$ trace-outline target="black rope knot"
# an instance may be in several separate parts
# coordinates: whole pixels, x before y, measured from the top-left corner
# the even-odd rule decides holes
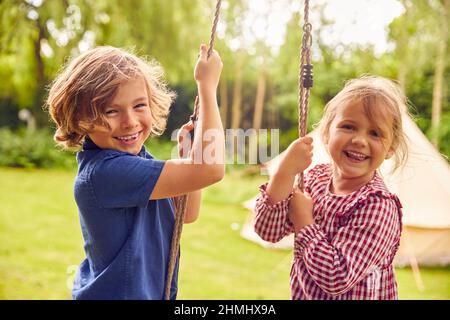
[[[303,87],[305,88],[309,88],[313,87],[313,65],[311,64],[305,64],[302,69],[302,79]]]

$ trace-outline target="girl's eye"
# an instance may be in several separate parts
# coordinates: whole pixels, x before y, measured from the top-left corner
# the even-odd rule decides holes
[[[379,132],[375,130],[371,130],[369,133],[370,135],[377,138],[381,137],[380,133]]]
[[[345,124],[341,126],[343,129],[350,130],[354,129],[354,126],[349,124]]]
[[[147,105],[143,103],[137,105],[133,108],[137,109],[139,108],[143,108],[147,107]]]

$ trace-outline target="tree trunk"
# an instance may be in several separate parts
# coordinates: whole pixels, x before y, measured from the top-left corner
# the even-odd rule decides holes
[[[46,82],[45,83],[44,62],[41,55],[41,42],[44,38],[44,28],[41,24],[40,19],[36,19],[36,26],[38,33],[37,38],[33,42],[34,55],[36,63],[36,86],[35,93],[33,101],[32,109],[32,113],[36,120],[38,127],[42,127],[48,125],[48,118],[42,107],[44,103],[43,99],[44,95]]]
[[[228,128],[227,127],[228,103],[228,91],[227,80],[223,78],[220,82],[220,106],[219,104],[220,109],[220,113],[224,129]]]
[[[258,141],[259,133],[258,131],[261,127],[262,121],[262,117],[264,106],[264,102],[266,86],[266,73],[264,63],[261,67],[261,71],[259,75],[255,103],[253,121],[253,129],[254,129],[253,133],[250,137],[249,146],[249,164],[255,164],[258,158],[258,145],[259,145]],[[250,161],[254,158],[254,162]]]
[[[238,129],[240,125],[241,117],[242,93],[242,73],[243,57],[241,53],[237,53],[237,57],[235,73],[235,78],[234,76],[235,81],[233,91],[232,113],[232,117],[231,128],[234,129]]]
[[[265,67],[263,66],[259,75],[259,76],[256,95],[254,112],[253,123],[253,128],[258,131],[261,127],[262,121],[262,116],[264,108],[264,102],[266,87],[266,74]]]
[[[399,65],[397,79],[400,86],[403,92],[406,92],[406,80],[408,71],[409,55],[409,49],[408,51],[409,44],[409,40],[408,27],[409,21],[411,14],[411,4],[408,2],[403,2],[405,9],[405,17],[406,23],[401,27],[397,47]]]
[[[234,159],[237,155],[239,158],[239,149],[237,135],[241,120],[242,94],[242,83],[243,81],[242,76],[243,56],[241,52],[236,52],[236,60],[234,80],[232,108],[231,111],[232,111],[231,118],[232,138],[230,152],[230,156]]]
[[[399,56],[398,82],[403,92],[406,92],[406,78],[408,70],[408,43],[409,41],[406,26],[402,28],[398,46]]]
[[[447,47],[448,37],[448,17],[450,0],[444,0],[444,7],[442,31],[440,40],[438,46],[435,69],[433,89],[432,108],[432,141],[433,145],[437,148],[439,147],[439,130],[441,114],[442,110],[443,94],[443,90],[444,74],[446,58]]]

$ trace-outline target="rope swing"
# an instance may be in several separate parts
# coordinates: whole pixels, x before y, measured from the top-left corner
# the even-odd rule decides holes
[[[304,137],[307,132],[307,122],[310,91],[313,85],[313,72],[312,74],[313,65],[311,64],[312,26],[309,22],[309,0],[304,0],[304,20],[302,42],[300,53],[299,82],[298,93],[299,91],[298,106],[299,114],[298,123],[299,137]],[[181,233],[186,210],[187,198],[187,194],[174,198],[175,210],[175,224],[171,244],[167,276],[165,290],[165,300],[170,300],[171,285],[172,281],[179,249]],[[211,30],[209,46],[207,57],[209,58],[212,52],[214,44],[216,30],[220,12],[221,0],[217,0],[213,25]],[[198,117],[199,107],[199,99],[197,95],[195,101],[194,110],[190,118],[194,125],[194,129]],[[298,187],[303,191],[304,185],[303,176],[303,172],[298,174]],[[191,131],[191,138],[193,138],[193,131]]]
[[[182,196],[174,198],[175,210],[175,223],[172,238],[169,259],[165,290],[165,300],[169,300],[170,298],[171,285],[172,281],[179,249],[182,230],[186,209],[187,199],[187,195],[182,195]],[[209,58],[213,49],[216,31],[220,12],[221,0],[217,0],[215,11],[215,14],[210,36],[209,48],[207,54],[207,58]],[[193,123],[194,127],[198,118],[199,106],[199,99],[197,95],[195,102],[194,111],[190,118]],[[191,142],[194,135],[193,131],[191,131]]]
[[[298,121],[299,137],[304,137],[307,132],[307,122],[310,91],[313,85],[313,65],[311,64],[312,26],[309,22],[309,0],[304,0],[304,20],[302,42],[300,56],[299,79],[299,87],[298,110],[299,117]],[[303,191],[304,187],[304,183],[303,172],[298,174],[298,188]]]

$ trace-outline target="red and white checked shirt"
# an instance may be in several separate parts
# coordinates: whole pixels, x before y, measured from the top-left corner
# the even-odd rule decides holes
[[[401,221],[402,213],[399,199],[388,191],[381,177],[376,173],[371,181],[360,189],[348,195],[335,195],[329,191],[332,178],[332,169],[330,164],[320,164],[311,169],[305,177],[305,190],[314,200],[313,214],[315,223],[306,226],[295,235],[294,256],[290,277],[292,299],[398,299],[393,263],[393,259],[398,249],[402,225]],[[257,199],[255,209],[255,231],[263,240],[277,242],[290,233],[294,232],[293,225],[287,217],[289,205],[292,193],[285,199],[271,206],[266,190],[267,183],[260,186],[260,194]]]

